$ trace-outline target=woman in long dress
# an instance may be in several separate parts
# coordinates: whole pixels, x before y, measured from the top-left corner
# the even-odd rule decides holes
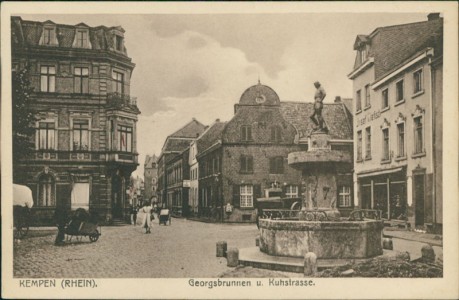
[[[144,215],[144,218],[142,223],[142,227],[145,228],[146,232],[144,233],[148,234],[151,233],[151,214],[152,208],[150,204],[149,203],[145,203],[141,210],[141,211]]]

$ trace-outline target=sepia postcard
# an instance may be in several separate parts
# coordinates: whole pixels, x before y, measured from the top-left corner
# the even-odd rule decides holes
[[[454,2],[400,2],[10,2],[2,3],[1,168],[2,228],[2,296],[11,299],[455,299],[459,298],[458,275],[458,4]]]

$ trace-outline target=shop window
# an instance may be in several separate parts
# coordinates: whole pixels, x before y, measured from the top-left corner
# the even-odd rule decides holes
[[[118,130],[119,146],[119,150],[125,152],[132,152],[132,141],[133,143],[132,136],[133,131],[132,127],[128,126],[118,125]]]
[[[362,110],[361,95],[361,90],[358,90],[356,93],[356,111],[358,112]]]
[[[298,186],[294,185],[287,185],[286,188],[285,196],[288,198],[297,198],[298,196]]]
[[[73,120],[73,150],[89,150],[89,120],[80,120],[77,119]]]
[[[46,174],[39,176],[39,189],[38,206],[55,206],[55,184],[54,179],[51,175],[47,174]]]
[[[251,126],[246,125],[241,127],[241,140],[244,141],[251,141],[252,139],[252,130]]]
[[[283,174],[284,170],[283,165],[283,157],[274,157],[269,159],[270,174]]]
[[[351,190],[350,186],[343,186],[339,187],[339,207],[349,207],[352,205],[351,202]]]
[[[423,91],[423,76],[422,69],[419,70],[413,73],[413,93],[415,94],[420,92]]]
[[[240,161],[240,172],[243,173],[253,173],[253,157],[251,156],[241,156]]]
[[[240,207],[244,208],[253,207],[253,186],[251,185],[241,185],[240,188]]]
[[[365,159],[371,159],[371,127],[367,127],[365,131],[366,135],[365,155]]]
[[[55,84],[56,70],[55,66],[41,66],[40,71],[41,92],[55,92]]]
[[[74,92],[80,94],[90,93],[89,92],[89,68],[85,67],[75,67],[74,70]]]
[[[39,122],[38,137],[39,142],[38,145],[38,149],[43,150],[54,150],[55,148],[55,123],[53,122]]]
[[[396,102],[403,101],[404,99],[404,80],[401,80],[396,83]]]
[[[382,109],[388,108],[389,106],[389,99],[388,90],[387,88],[382,91]]]

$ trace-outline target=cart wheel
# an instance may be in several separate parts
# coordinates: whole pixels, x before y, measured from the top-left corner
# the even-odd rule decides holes
[[[96,228],[95,232],[89,235],[89,238],[91,242],[96,242],[99,238],[99,233],[97,229]]]

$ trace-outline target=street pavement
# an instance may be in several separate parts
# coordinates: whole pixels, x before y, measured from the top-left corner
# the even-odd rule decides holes
[[[258,234],[256,224],[219,224],[205,223],[183,219],[173,219],[170,226],[158,225],[157,219],[153,220],[152,234],[144,234],[145,230],[138,226],[128,225],[122,226],[102,227],[102,234],[97,242],[91,243],[87,237],[78,242],[74,238],[61,247],[54,246],[54,241],[57,230],[52,228],[35,228],[29,231],[28,236],[18,243],[14,243],[14,260],[13,265],[14,277],[21,278],[172,278],[193,277],[197,278],[216,277],[233,269],[226,266],[226,258],[216,258],[216,243],[223,240],[228,242],[228,247],[242,248],[255,246],[255,239]],[[422,242],[393,238],[394,250],[399,251],[408,251],[412,259],[420,257],[421,253]],[[442,257],[442,247],[434,246],[437,257]],[[292,274],[284,273],[289,278]]]
[[[255,246],[255,239],[258,233],[256,224],[213,224],[191,221],[184,219],[173,219],[170,226],[158,225],[157,219],[153,220],[152,234],[144,234],[145,230],[137,226],[132,225],[109,227],[102,227],[102,234],[97,242],[91,243],[87,237],[78,242],[74,238],[64,246],[60,247],[54,246],[54,241],[57,230],[49,228],[45,230],[31,230],[26,238],[19,243],[14,243],[14,261],[13,265],[14,277],[37,278],[41,277],[52,278],[149,278],[216,277],[221,273],[230,270],[226,265],[226,258],[216,258],[216,243],[221,240],[227,241],[229,247],[235,247],[239,248]]]

